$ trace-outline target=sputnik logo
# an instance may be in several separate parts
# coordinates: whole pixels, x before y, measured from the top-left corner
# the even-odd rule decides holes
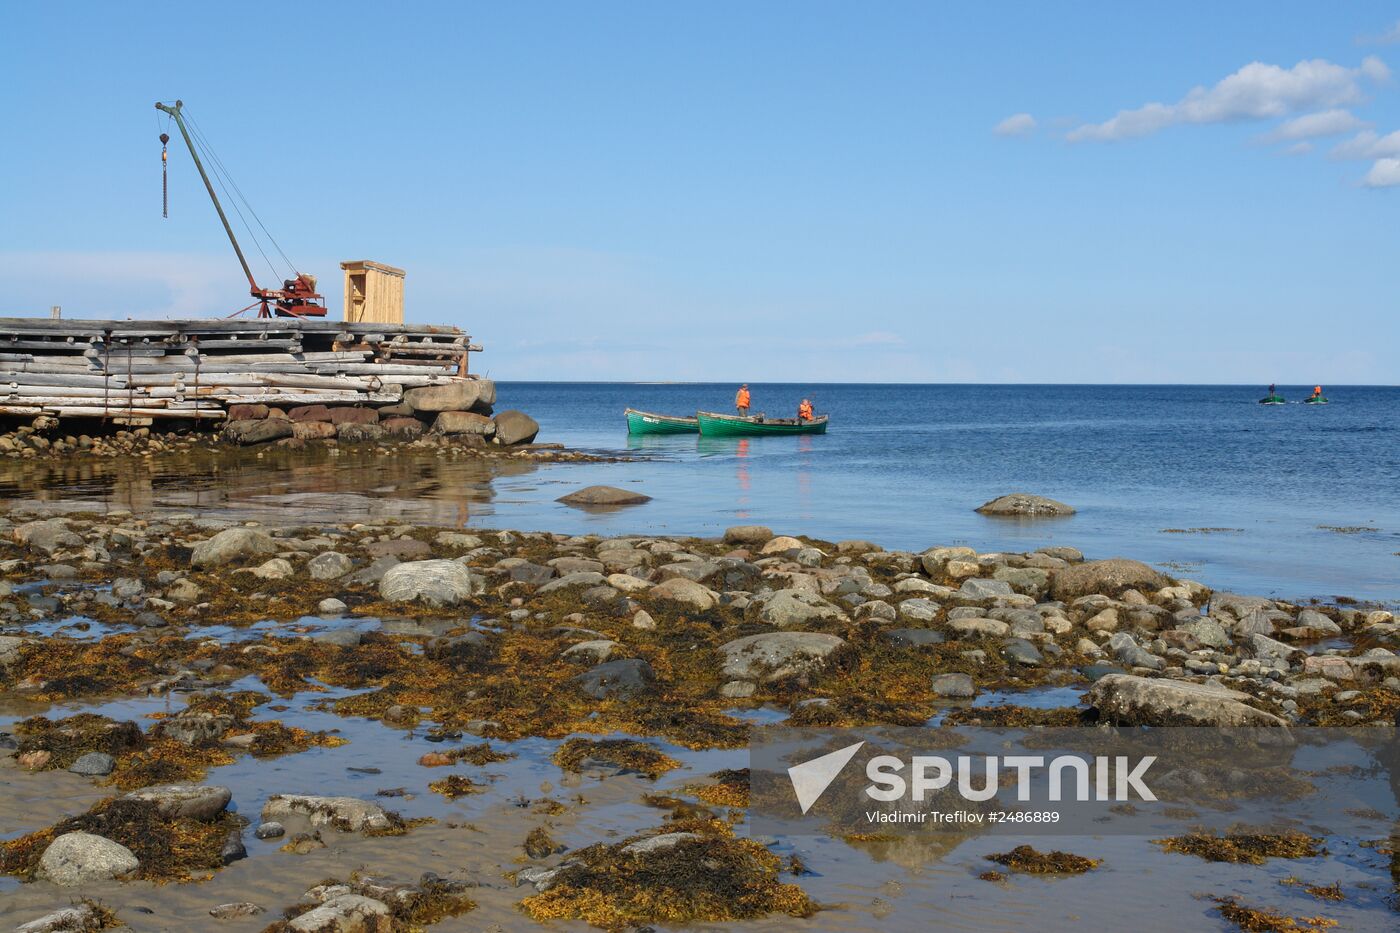
[[[865,742],[861,741],[836,751],[788,768],[787,772],[803,814],[809,811]]]

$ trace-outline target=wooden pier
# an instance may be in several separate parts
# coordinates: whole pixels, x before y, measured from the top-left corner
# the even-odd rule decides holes
[[[458,328],[446,326],[332,321],[294,318],[207,320],[96,320],[0,317],[0,416],[55,416],[59,418],[97,418],[120,424],[151,424],[154,419],[223,420],[231,405],[306,406],[390,405],[401,401],[405,390],[471,380],[469,354],[481,350]]]

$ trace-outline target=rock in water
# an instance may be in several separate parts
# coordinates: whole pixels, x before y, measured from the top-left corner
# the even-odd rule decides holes
[[[641,493],[604,485],[594,485],[576,491],[555,500],[573,506],[617,506],[644,503],[651,500],[651,497]]]
[[[82,832],[72,832],[56,837],[40,858],[39,875],[60,886],[76,886],[120,877],[136,871],[140,866],[138,859],[128,848],[104,837]]]
[[[454,561],[441,559],[400,563],[387,570],[380,581],[379,590],[381,597],[392,602],[407,602],[416,601],[435,606],[451,606],[459,604],[483,589],[482,583],[470,573],[467,567]]]
[[[16,927],[12,933],[84,933],[105,928],[104,921],[94,906],[87,903],[81,903],[58,910]]]
[[[840,637],[823,633],[801,632],[778,632],[748,636],[723,644],[719,650],[723,660],[722,675],[728,679],[773,682],[813,672],[825,666],[831,655],[847,643]]]
[[[392,825],[388,814],[376,804],[356,798],[276,794],[269,797],[262,811],[262,818],[265,822],[286,820],[295,817],[307,818],[315,828],[330,827],[352,832],[387,829]]]
[[[85,776],[104,776],[109,774],[114,770],[115,760],[111,755],[101,752],[89,752],[82,755],[69,766],[68,770],[73,773]]]
[[[225,810],[231,801],[232,795],[228,787],[215,785],[171,784],[139,789],[128,793],[125,798],[152,803],[161,815],[171,819],[186,818],[202,821],[212,820]]]
[[[963,673],[947,673],[933,676],[931,683],[931,690],[937,696],[949,698],[973,698],[976,694],[976,688],[970,675]]]
[[[191,566],[198,568],[217,567],[237,562],[241,563],[253,558],[264,557],[275,553],[280,549],[267,533],[252,528],[240,527],[227,529],[194,546],[191,556]]]
[[[505,410],[494,415],[496,441],[503,445],[511,445],[531,443],[537,437],[540,427],[535,420],[523,412],[516,410]]]
[[[292,436],[294,430],[290,421],[275,419],[264,419],[262,420],[249,420],[231,421],[225,424],[222,430],[223,437],[230,442],[242,445],[258,444]]]
[[[463,411],[442,411],[436,418],[432,427],[432,433],[446,435],[458,435],[467,434],[491,437],[495,431],[495,425],[491,418],[481,414]]]
[[[1199,684],[1124,674],[1108,674],[1098,679],[1090,689],[1086,698],[1088,703],[1098,709],[1101,719],[1121,725],[1184,726],[1285,726],[1283,719],[1245,704],[1251,697],[1247,694],[1212,683]]]
[[[1041,496],[1023,493],[1014,493],[997,497],[974,510],[985,515],[1023,517],[1049,517],[1073,515],[1076,511],[1073,507],[1061,502]]]
[[[406,391],[403,400],[417,412],[440,412],[455,411],[464,412],[481,407],[488,407],[495,402],[495,384],[488,380],[466,380],[444,385],[413,388]]]
[[[1083,596],[1097,594],[1116,596],[1128,588],[1147,593],[1154,592],[1171,583],[1167,577],[1142,562],[1119,558],[1084,563],[1056,570],[1050,591],[1056,600],[1069,601]]]
[[[395,926],[389,909],[382,901],[354,894],[340,894],[319,906],[288,921],[285,928],[292,933],[391,933]]]

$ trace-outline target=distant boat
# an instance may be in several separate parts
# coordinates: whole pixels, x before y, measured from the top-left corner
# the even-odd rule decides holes
[[[697,419],[693,417],[672,416],[640,411],[629,408],[625,410],[629,434],[668,434],[697,433],[699,429]]]
[[[702,411],[696,413],[701,436],[712,437],[825,434],[829,416],[823,415],[806,422],[795,419],[769,419],[762,415],[743,417]]]
[[[1258,401],[1260,405],[1281,405],[1286,404],[1286,400],[1281,396],[1277,394],[1272,394]]]
[[[1305,400],[1304,404],[1315,405],[1325,405],[1329,403],[1327,398],[1323,396],[1319,396],[1315,395]]]

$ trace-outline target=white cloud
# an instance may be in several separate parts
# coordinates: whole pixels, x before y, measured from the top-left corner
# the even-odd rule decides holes
[[[1198,86],[1173,105],[1154,102],[1132,110],[1121,111],[1106,122],[1080,125],[1066,136],[1069,141],[1113,141],[1150,135],[1170,126],[1188,124],[1214,124],[1270,119],[1319,108],[1336,108],[1362,99],[1361,76],[1377,82],[1389,77],[1389,69],[1378,58],[1368,57],[1359,68],[1349,68],[1321,59],[1303,61],[1289,69],[1253,61],[1209,88]]]
[[[1363,183],[1366,187],[1377,188],[1400,186],[1400,158],[1382,158],[1377,160],[1364,178]]]
[[[1368,125],[1346,109],[1334,109],[1308,114],[1284,121],[1264,138],[1269,142],[1277,142],[1305,140],[1344,134]]]
[[[1030,113],[1017,113],[1006,118],[997,124],[993,130],[994,134],[1001,136],[1023,136],[1034,132],[1037,127],[1037,120]]]
[[[1351,139],[1341,143],[1332,149],[1330,154],[1332,158],[1339,159],[1371,160],[1380,158],[1400,156],[1400,130],[1380,137],[1375,131],[1364,130]]]

